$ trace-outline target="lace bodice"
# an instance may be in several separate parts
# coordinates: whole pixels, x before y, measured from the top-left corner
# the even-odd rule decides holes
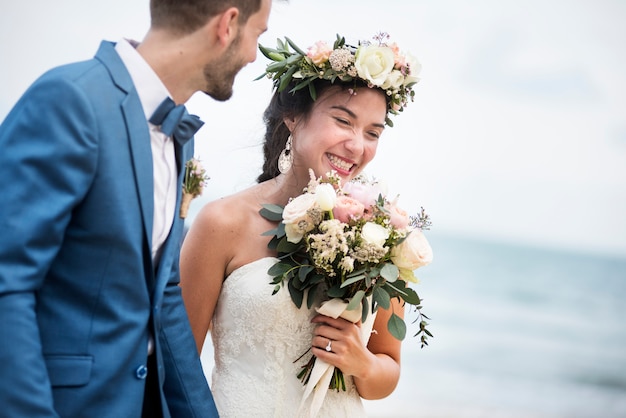
[[[310,346],[313,328],[310,319],[314,313],[305,307],[298,309],[293,303],[286,288],[272,296],[273,289],[267,270],[276,262],[276,258],[262,258],[235,270],[224,282],[213,319],[211,336],[214,346],[214,363],[211,388],[221,417],[295,418],[302,397],[304,386],[296,376],[300,368],[310,357],[308,353],[298,362],[293,364]],[[318,417],[366,417],[359,395],[350,377],[346,377],[347,392],[329,390]]]

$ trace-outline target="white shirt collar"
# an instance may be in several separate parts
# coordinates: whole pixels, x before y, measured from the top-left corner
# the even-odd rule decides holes
[[[134,84],[143,108],[147,120],[150,118],[156,109],[166,97],[172,97],[163,83],[154,71],[139,53],[135,49],[130,40],[123,39],[116,43],[115,48],[127,69],[131,77]]]

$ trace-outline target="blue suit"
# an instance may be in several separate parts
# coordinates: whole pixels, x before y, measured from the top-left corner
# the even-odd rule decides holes
[[[153,173],[149,131],[139,98],[127,71],[111,43],[103,42],[94,59],[55,68],[42,76],[25,93],[0,126],[0,415],[10,417],[140,417],[144,392],[149,336],[154,336],[160,391],[154,398],[161,398],[165,417],[212,417],[218,415],[202,370],[181,297],[177,267],[184,220],[178,216],[184,162],[193,156],[193,141],[175,146],[179,172],[175,219],[158,265],[152,265],[151,252],[153,213]]]

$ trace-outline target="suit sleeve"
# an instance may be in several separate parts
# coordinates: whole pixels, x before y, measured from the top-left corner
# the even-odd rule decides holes
[[[43,286],[47,272],[63,241],[64,232],[71,218],[72,209],[84,196],[92,179],[97,155],[93,130],[94,119],[86,96],[70,83],[44,76],[30,88],[18,102],[0,126],[0,185],[2,201],[0,205],[0,364],[0,403],[3,415],[9,416],[48,417],[55,416],[49,378],[43,357],[37,318],[37,292]]]
[[[214,401],[203,372],[183,302],[179,281],[178,256],[179,250],[173,264],[172,274],[165,290],[162,309],[161,332],[161,338],[165,371],[165,379],[164,390],[170,412],[175,417],[218,418],[218,415]]]
[[[165,370],[164,390],[167,403],[172,416],[179,417],[188,417],[209,418],[218,417],[218,413],[206,379],[204,375],[182,297],[181,289],[179,285],[180,281],[179,260],[184,226],[183,220],[178,216],[180,201],[176,209],[176,213],[171,238],[175,240],[167,243],[172,244],[169,252],[172,256],[172,262],[164,292],[159,332]],[[193,156],[194,144],[193,138],[185,146],[176,149],[181,169],[179,192],[182,184],[185,162]]]

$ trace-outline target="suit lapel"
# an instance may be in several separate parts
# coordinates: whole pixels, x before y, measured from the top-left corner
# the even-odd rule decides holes
[[[131,157],[135,174],[135,181],[139,197],[145,234],[148,243],[152,243],[153,215],[154,210],[153,193],[154,186],[152,153],[148,128],[145,120],[137,120],[131,116],[137,114],[137,106],[142,113],[143,111],[139,103],[128,96],[126,100],[122,103],[122,110],[127,121],[127,125]]]
[[[184,221],[180,216],[180,208],[182,197],[182,184],[184,173],[184,165],[187,160],[193,156],[193,138],[186,145],[182,146],[176,141],[174,143],[178,172],[177,181],[177,197],[174,217],[171,229],[167,239],[164,243],[160,261],[157,271],[156,281],[155,285],[157,289],[161,289],[165,287],[170,277],[173,264],[178,262],[178,258],[183,235]],[[160,304],[163,292],[155,292],[155,304]]]
[[[153,170],[152,153],[148,126],[144,116],[143,109],[130,75],[116,51],[113,43],[103,41],[95,57],[103,63],[108,70],[114,82],[120,90],[127,94],[121,103],[121,109],[125,120],[132,163],[135,176],[135,181],[142,215],[144,235],[147,244],[147,248],[151,248],[152,237],[154,204],[153,199]],[[147,256],[152,273],[154,270],[151,259],[151,255],[149,251]]]

